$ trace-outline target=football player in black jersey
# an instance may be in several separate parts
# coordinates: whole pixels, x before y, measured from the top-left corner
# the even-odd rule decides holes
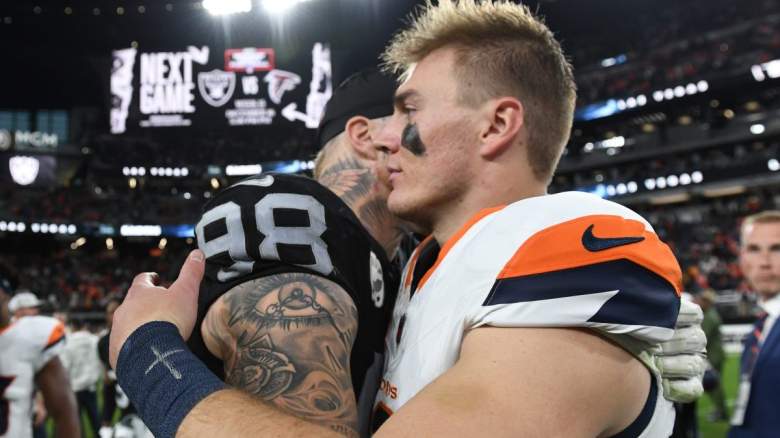
[[[283,410],[349,435],[368,430],[357,418],[367,419],[381,377],[383,342],[398,286],[398,268],[390,262],[403,234],[402,226],[386,209],[388,188],[373,137],[393,108],[389,99],[395,86],[393,79],[372,71],[355,74],[338,87],[328,105],[319,132],[321,148],[314,173],[315,179],[283,174],[263,174],[240,182],[222,191],[206,205],[196,228],[198,245],[206,257],[206,273],[200,287],[197,324],[189,343],[193,352],[230,385],[245,390]]]
[[[117,322],[111,337],[111,360],[121,378],[141,388],[129,398],[147,409],[145,418],[151,428],[164,432],[156,436],[333,436],[338,432],[351,435],[366,433],[364,410],[356,420],[354,405],[364,400],[372,402],[373,394],[366,369],[371,344],[381,347],[385,318],[376,332],[363,321],[381,313],[364,304],[369,295],[379,307],[390,310],[396,285],[390,286],[386,259],[373,249],[378,245],[391,255],[400,235],[400,226],[382,207],[366,200],[381,200],[383,174],[373,165],[384,160],[383,148],[367,149],[384,120],[381,113],[349,112],[340,117],[332,116],[337,97],[345,92],[344,86],[335,92],[320,131],[326,145],[315,174],[322,186],[298,178],[270,175],[250,179],[228,189],[209,204],[198,226],[198,236],[208,261],[204,278],[203,254],[196,250],[187,259],[176,282],[169,288],[157,287],[155,275],[148,273],[137,276],[116,316]],[[259,395],[256,399],[242,391],[226,390],[179,342],[189,337],[194,324],[195,296],[200,281],[199,321],[191,347],[206,358],[205,350],[216,358],[204,360],[230,382]],[[354,285],[363,284],[359,270],[346,261],[361,262],[368,249],[375,254],[383,270],[385,298],[372,286],[355,294]],[[342,140],[331,144],[328,134],[328,119],[341,119]],[[347,224],[356,218],[377,242],[366,244],[355,228]],[[377,230],[382,222],[394,232],[382,234]],[[372,86],[363,86],[356,99],[371,92]],[[340,214],[346,206],[355,216]],[[155,343],[151,337],[166,338]],[[355,119],[358,113],[370,116]]]

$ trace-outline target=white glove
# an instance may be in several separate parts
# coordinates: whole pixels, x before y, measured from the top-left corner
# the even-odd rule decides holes
[[[701,327],[703,313],[699,305],[683,298],[681,304],[673,338],[661,344],[655,355],[655,363],[661,374],[664,398],[674,402],[688,403],[694,401],[703,394],[702,380],[706,369],[706,337]]]

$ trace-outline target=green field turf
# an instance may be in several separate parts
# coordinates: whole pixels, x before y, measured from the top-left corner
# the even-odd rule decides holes
[[[708,420],[708,416],[713,408],[707,395],[706,394],[699,399],[697,408],[698,414],[699,429],[701,438],[722,438],[726,436],[729,427],[727,421],[713,423]],[[724,385],[727,407],[731,410],[736,396],[739,379],[739,355],[728,355],[723,370],[722,382]]]

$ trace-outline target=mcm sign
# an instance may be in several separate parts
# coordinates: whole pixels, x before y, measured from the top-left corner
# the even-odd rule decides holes
[[[38,159],[28,156],[15,156],[9,159],[9,168],[13,181],[20,185],[26,186],[34,183],[39,173],[40,163]]]
[[[208,104],[214,107],[218,107],[222,106],[229,101],[233,94],[235,88],[236,80],[235,73],[215,69],[209,72],[202,72],[198,74],[198,87],[201,95]]]

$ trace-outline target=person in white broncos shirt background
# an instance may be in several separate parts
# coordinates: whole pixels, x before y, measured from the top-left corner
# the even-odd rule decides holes
[[[0,353],[0,425],[0,437],[26,438],[32,437],[33,413],[32,404],[36,387],[41,391],[47,410],[54,419],[57,436],[72,438],[80,436],[80,428],[75,399],[69,384],[67,374],[58,357],[65,340],[64,326],[54,318],[32,315],[18,315],[17,304],[13,305],[18,316],[12,323],[9,311],[10,292],[14,289],[8,276],[3,268],[0,272]]]

